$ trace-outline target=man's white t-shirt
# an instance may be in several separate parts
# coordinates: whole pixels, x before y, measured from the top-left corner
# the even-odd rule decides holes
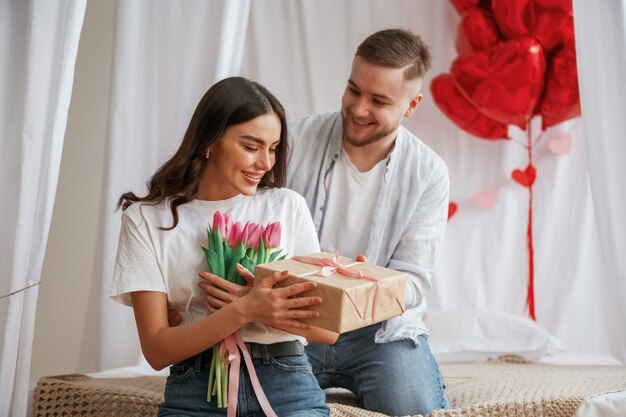
[[[370,171],[360,172],[350,160],[343,148],[326,180],[326,187],[328,191],[327,204],[320,239],[320,245],[323,251],[332,252],[338,250],[340,255],[353,258],[360,254],[364,255],[367,248],[373,212],[384,173],[386,169],[387,157],[376,164]]]
[[[197,286],[200,279],[198,273],[209,270],[201,246],[208,247],[207,229],[212,222],[214,213],[218,211],[232,216],[233,220],[245,223],[249,221],[265,225],[278,220],[282,225],[280,248],[290,256],[303,255],[319,252],[318,240],[310,213],[302,196],[291,190],[271,188],[258,190],[254,196],[239,195],[223,201],[210,201],[196,200],[178,207],[179,224],[170,231],[159,230],[161,226],[168,227],[173,224],[172,214],[167,201],[154,205],[135,203],[122,212],[122,223],[110,296],[116,301],[131,306],[130,293],[134,291],[154,291],[166,293],[170,307],[178,310],[183,318],[182,324],[186,324],[206,316],[208,311],[204,305],[205,292]],[[302,337],[256,323],[243,326],[240,333],[244,341],[266,344],[294,340],[307,343]]]

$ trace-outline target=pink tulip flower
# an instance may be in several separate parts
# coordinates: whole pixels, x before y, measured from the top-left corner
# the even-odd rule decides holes
[[[224,214],[217,210],[214,215],[212,229],[213,232],[219,228],[220,234],[224,239],[228,237],[233,223],[232,219],[228,214]]]
[[[262,235],[263,239],[265,243],[268,248],[275,248],[280,245],[281,233],[281,227],[282,229],[281,223],[277,221],[278,222],[271,223],[267,225]]]
[[[244,232],[247,236],[247,247],[254,248],[258,247],[261,235],[263,231],[263,226],[252,222],[247,222],[244,228]]]
[[[245,229],[243,224],[239,222],[234,222],[230,228],[230,231],[228,237],[228,243],[230,247],[235,248],[241,241],[245,241],[247,236],[245,232]]]

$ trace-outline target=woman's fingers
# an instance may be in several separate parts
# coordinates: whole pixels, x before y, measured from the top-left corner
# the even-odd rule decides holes
[[[223,307],[227,305],[229,303],[214,297],[208,294],[206,296],[206,302],[207,302],[215,308],[218,309]]]
[[[280,326],[282,328],[288,327],[289,328],[304,330],[309,330],[313,327],[312,326],[304,322],[303,322],[296,320],[282,320],[275,323],[276,326]]]
[[[230,293],[219,288],[199,281],[198,286],[204,290],[208,298],[210,296],[226,302],[232,302],[236,297]]]
[[[281,288],[276,291],[281,291],[281,294],[287,298],[300,294],[304,292],[313,290],[313,289],[317,288],[317,283],[313,282],[300,282],[302,283],[293,284],[286,287]]]
[[[252,321],[261,322],[273,326],[283,325],[299,329],[309,329],[310,325],[299,320],[318,318],[320,313],[308,308],[321,304],[323,300],[318,296],[303,296],[302,294],[318,287],[316,282],[302,282],[279,288],[272,287],[288,277],[288,271],[272,273],[257,282],[246,299],[246,309],[250,314]]]
[[[218,287],[229,293],[237,293],[241,286],[220,277],[216,275],[206,272],[202,272],[198,275],[204,280],[200,283],[209,284],[213,284],[207,287],[211,287],[213,286]]]
[[[276,272],[261,279],[260,284],[261,285],[265,287],[273,288],[277,283],[282,281],[286,279],[288,277],[289,273],[288,271],[283,271],[281,272]]]
[[[243,277],[246,281],[248,285],[253,285],[255,280],[255,276],[248,270],[238,263],[237,262],[236,267],[237,271],[241,277]]]
[[[286,301],[286,307],[290,309],[296,309],[304,307],[313,306],[322,304],[322,298],[314,296],[312,297],[302,297],[292,298]]]
[[[291,310],[288,314],[288,318],[293,319],[312,319],[320,317],[320,313],[316,311],[310,310]]]
[[[206,308],[210,313],[213,313],[218,310],[212,306],[209,302],[205,300],[204,304]]]

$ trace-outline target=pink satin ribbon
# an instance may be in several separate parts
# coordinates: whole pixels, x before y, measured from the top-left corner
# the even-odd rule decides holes
[[[235,332],[223,340],[220,346],[220,354],[226,363],[230,364],[228,388],[228,396],[227,417],[235,417],[236,413],[238,398],[239,374],[241,359],[240,350],[244,359],[253,389],[260,404],[267,417],[277,417],[268,400],[264,393],[257,375],[249,353],[245,344],[238,332]]]
[[[380,288],[384,286],[382,282],[376,278],[364,274],[360,271],[351,270],[350,268],[361,263],[362,262],[356,262],[346,265],[339,265],[338,260],[339,254],[335,252],[333,260],[326,258],[320,258],[308,256],[298,256],[292,257],[293,260],[312,265],[323,266],[320,270],[298,275],[298,277],[302,277],[314,275],[326,277],[336,273],[349,277],[368,280],[376,283],[372,309],[372,323],[375,323],[375,315],[378,297]]]

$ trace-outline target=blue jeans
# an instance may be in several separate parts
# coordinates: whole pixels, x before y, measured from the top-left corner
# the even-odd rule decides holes
[[[277,416],[301,416],[305,417],[329,416],[330,411],[325,402],[325,396],[316,381],[306,355],[304,355],[263,359],[253,359],[253,363],[264,392]],[[226,416],[226,409],[217,407],[215,396],[210,403],[206,401],[208,385],[209,367],[205,364],[200,368],[187,364],[177,364],[170,367],[170,375],[166,382],[164,402],[159,405],[158,416]],[[241,365],[238,395],[237,417],[265,416],[255,396],[243,359]]]
[[[418,336],[419,346],[409,339],[377,345],[374,340],[375,333],[382,325],[377,324],[340,335],[335,345],[329,345],[312,343],[305,347],[315,375],[321,388],[340,387],[350,390],[359,397],[365,409],[393,416],[422,414],[426,415],[437,409],[449,407],[440,370],[430,350],[426,336]]]

